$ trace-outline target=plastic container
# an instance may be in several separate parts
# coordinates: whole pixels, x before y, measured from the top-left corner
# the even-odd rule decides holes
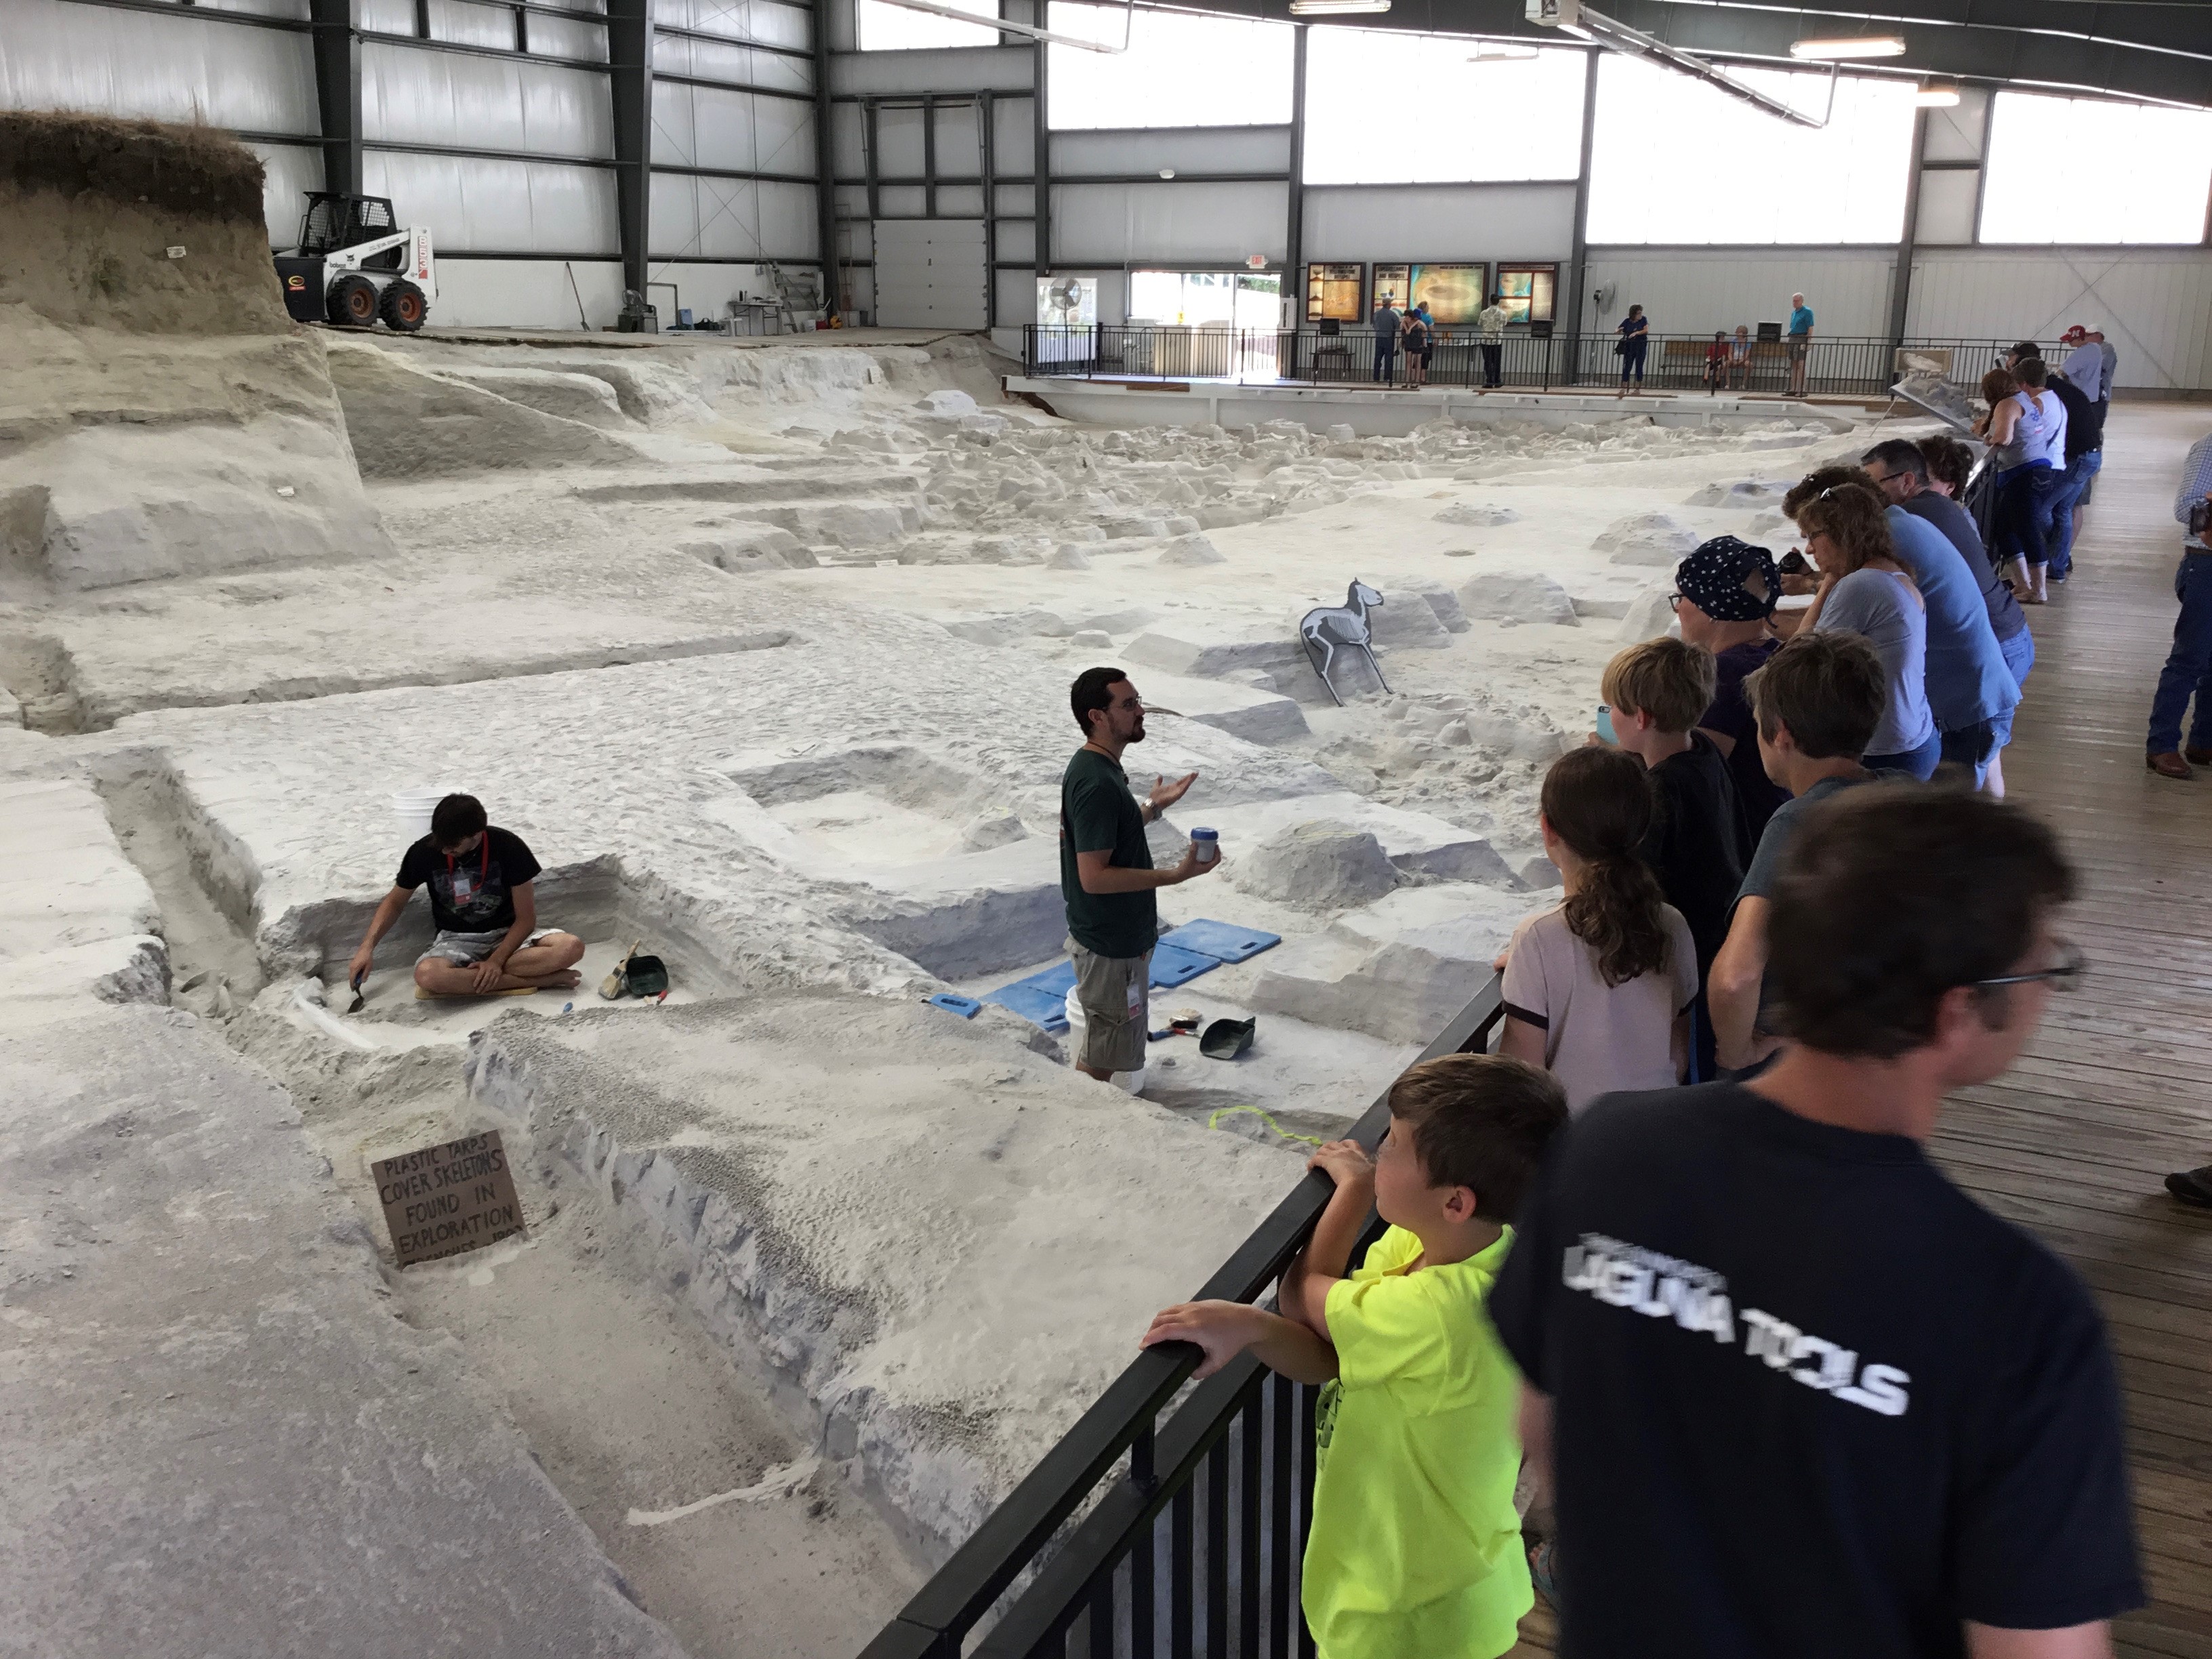
[[[1200,866],[1206,866],[1212,863],[1219,858],[1218,832],[1212,828],[1193,828],[1189,837],[1192,849]]]
[[[408,845],[430,834],[432,818],[438,802],[453,791],[441,788],[418,788],[392,793],[389,799],[391,809]]]

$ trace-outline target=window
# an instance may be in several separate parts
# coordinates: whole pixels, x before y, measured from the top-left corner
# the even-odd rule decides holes
[[[2208,191],[2212,191],[2212,112],[2001,91],[1994,101],[1979,234],[1982,241],[2005,243],[2197,243],[2204,234]]]
[[[888,0],[856,0],[856,38],[859,49],[865,51],[918,49],[996,46],[1000,39],[996,30],[888,3]],[[941,3],[989,19],[998,16],[996,0],[937,0]]]
[[[1829,122],[1820,130],[1799,126],[1683,75],[1610,54],[1601,63],[1589,211],[1589,240],[1593,243],[1798,244],[1895,242],[1901,234],[1913,127],[1915,87],[1911,81],[1840,77]],[[1826,74],[1731,69],[1733,76],[1809,113],[1818,113],[1827,98]]]
[[[1312,184],[1573,179],[1578,171],[1585,58],[1582,50],[1540,50],[1524,58],[1476,58],[1480,43],[1451,37],[1316,26],[1308,41],[1304,178]]]
[[[1049,27],[1055,32],[1111,45],[1121,42],[1127,19],[1128,51],[1109,55],[1060,45],[1048,46],[1048,100],[1050,125],[1060,130],[1289,124],[1294,33],[1289,24],[1164,10],[1076,4],[1057,0],[1049,8]]]

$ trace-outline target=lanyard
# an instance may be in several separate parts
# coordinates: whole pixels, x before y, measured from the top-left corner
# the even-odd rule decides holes
[[[488,828],[483,833],[480,841],[481,857],[479,879],[479,887],[488,879],[489,833]],[[454,866],[453,855],[449,852],[446,854],[450,879]]]

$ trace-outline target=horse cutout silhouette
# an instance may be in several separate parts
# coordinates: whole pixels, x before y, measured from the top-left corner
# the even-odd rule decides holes
[[[1355,578],[1349,585],[1346,604],[1338,607],[1319,607],[1307,613],[1299,624],[1300,637],[1319,677],[1339,707],[1344,702],[1330,676],[1339,651],[1355,651],[1363,654],[1384,692],[1390,690],[1374,657],[1368,612],[1385,603],[1380,592]]]

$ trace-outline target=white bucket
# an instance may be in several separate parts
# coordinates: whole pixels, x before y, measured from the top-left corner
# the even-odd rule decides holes
[[[1082,1053],[1086,1022],[1076,988],[1071,987],[1066,994],[1064,1006],[1069,1026],[1066,1042],[1071,1066]],[[1141,1066],[1133,1071],[1113,1073],[1111,1080],[1132,1097],[1139,1094],[1146,1080],[1146,1069]]]
[[[435,806],[451,791],[441,788],[418,789],[395,792],[389,797],[390,807],[401,829],[405,842],[410,844],[428,835]]]

